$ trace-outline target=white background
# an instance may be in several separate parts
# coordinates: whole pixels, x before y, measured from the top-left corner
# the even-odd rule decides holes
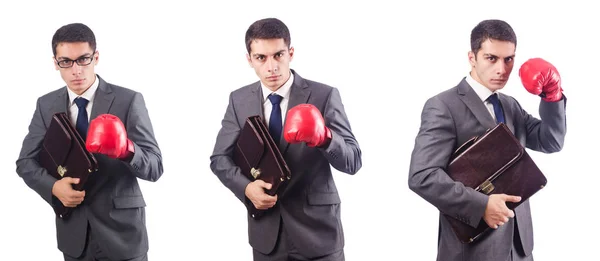
[[[597,255],[597,185],[600,181],[597,165],[598,132],[589,124],[597,122],[598,29],[600,20],[589,4],[582,4],[577,1],[472,1],[459,4],[452,1],[413,1],[393,5],[371,0],[360,3],[319,1],[208,1],[204,3],[108,1],[4,1],[0,7],[0,75],[2,122],[0,169],[0,260],[62,260],[62,254],[57,250],[53,211],[17,174],[15,163],[35,107],[36,98],[64,85],[52,63],[51,38],[57,28],[70,22],[84,22],[95,32],[101,58],[96,71],[107,81],[143,92],[164,160],[164,176],[156,183],[140,181],[147,204],[147,219],[150,241],[149,260],[251,260],[244,207],[210,170],[209,159],[230,92],[258,79],[245,60],[244,33],[253,21],[267,17],[278,17],[288,25],[296,52],[291,66],[303,77],[332,85],[339,89],[354,132],[363,151],[363,167],[355,177],[335,171],[334,175],[342,200],[342,216],[346,241],[346,260],[436,260],[438,210],[409,190],[407,183],[410,155],[419,126],[421,108],[427,98],[455,85],[468,73],[469,34],[472,28],[482,19],[499,18],[511,23],[518,37],[516,64],[511,78],[503,92],[515,96],[527,111],[537,116],[539,98],[526,92],[519,81],[518,68],[528,58],[541,57],[553,63],[560,72],[569,101],[567,107],[568,131],[563,151],[549,155],[530,152],[548,179],[548,186],[531,199],[534,223],[536,260],[586,260]]]

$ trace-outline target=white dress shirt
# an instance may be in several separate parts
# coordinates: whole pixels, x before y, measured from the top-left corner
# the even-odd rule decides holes
[[[479,97],[482,101],[495,121],[497,121],[494,110],[493,105],[493,104],[486,100],[494,93],[497,93],[497,91],[495,92],[490,91],[489,89],[478,82],[474,79],[472,77],[470,74],[467,74],[466,79],[467,83],[472,87],[475,92]]]
[[[67,87],[69,98],[69,105],[68,105],[71,123],[75,127],[78,113],[78,108],[74,101],[76,98],[80,97],[84,98],[89,101],[86,107],[88,118],[88,122],[90,121],[91,113],[91,108],[92,110],[94,96],[99,84],[97,75],[94,82],[83,94],[79,95],[76,94]]]
[[[263,103],[264,119],[268,127],[269,125],[270,117],[272,110],[272,105],[268,97],[272,93],[278,94],[278,95],[283,97],[280,103],[280,106],[282,114],[282,118],[281,122],[284,123],[285,118],[289,101],[291,86],[294,80],[294,75],[290,71],[290,76],[286,83],[281,86],[277,91],[273,92],[263,85],[262,81],[261,84],[263,96]]]

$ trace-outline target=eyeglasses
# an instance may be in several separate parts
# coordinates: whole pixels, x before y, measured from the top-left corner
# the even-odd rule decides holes
[[[75,60],[65,59],[60,61],[55,58],[54,58],[57,64],[60,68],[69,68],[73,66],[74,62],[78,64],[80,66],[85,66],[89,65],[93,61],[95,52],[90,56],[85,56],[78,58]]]

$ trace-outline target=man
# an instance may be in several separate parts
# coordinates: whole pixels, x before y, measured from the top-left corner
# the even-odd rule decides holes
[[[56,218],[58,248],[63,252],[65,260],[147,260],[148,238],[145,223],[145,202],[136,178],[151,181],[157,181],[163,173],[162,156],[156,141],[143,97],[140,93],[108,83],[94,73],[94,69],[99,60],[94,33],[85,24],[76,23],[66,25],[58,29],[52,38],[53,62],[67,86],[44,95],[37,100],[36,108],[17,162],[17,173],[24,179],[25,183],[51,205],[61,204],[75,208],[69,218]],[[73,125],[86,143],[86,147],[96,158],[99,164],[98,171],[90,176],[83,191],[74,191],[71,184],[77,184],[80,180],[67,177],[57,180],[41,167],[37,159],[45,134],[53,115],[59,112],[67,112]]]
[[[290,45],[290,34],[286,25],[278,19],[269,18],[256,21],[248,28],[246,35],[247,61],[261,80],[234,91],[230,94],[228,106],[219,132],[211,159],[211,169],[224,185],[244,204],[252,204],[258,209],[268,209],[265,215],[256,219],[248,214],[249,241],[253,249],[254,260],[344,260],[344,238],[340,215],[340,199],[332,175],[330,164],[336,169],[347,174],[354,174],[362,167],[361,150],[351,130],[338,89],[323,84],[305,79],[289,67],[295,50]],[[246,178],[232,160],[232,151],[248,116],[259,115],[263,118],[292,173],[291,179],[285,190],[274,196],[269,196],[264,190],[272,186],[259,180],[253,181]]]
[[[532,260],[533,234],[529,200],[525,201],[513,211],[508,209],[505,202],[520,202],[520,198],[513,195],[495,194],[488,196],[452,180],[445,171],[452,153],[458,147],[472,137],[480,135],[500,122],[504,122],[521,143],[529,149],[545,153],[561,151],[566,131],[566,119],[565,114],[566,98],[562,93],[559,72],[549,63],[539,58],[527,60],[520,69],[519,73],[522,83],[529,92],[542,97],[539,106],[540,120],[524,111],[514,98],[499,92],[505,85],[513,68],[517,40],[514,31],[508,23],[500,20],[486,20],[479,23],[471,32],[471,50],[468,56],[472,68],[470,72],[458,85],[427,100],[422,111],[421,125],[415,143],[410,165],[409,188],[440,210],[438,249],[438,260],[484,260],[495,261],[518,260]],[[470,244],[461,244],[442,213],[452,216],[474,227],[483,219],[493,230]]]

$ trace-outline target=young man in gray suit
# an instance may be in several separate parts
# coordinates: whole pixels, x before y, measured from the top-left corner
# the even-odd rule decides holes
[[[333,179],[330,165],[343,173],[354,174],[361,168],[361,150],[351,130],[338,90],[324,84],[305,79],[289,67],[295,50],[290,45],[290,34],[286,25],[278,19],[269,18],[257,21],[250,26],[246,33],[247,61],[254,69],[260,80],[230,93],[228,106],[211,157],[211,169],[224,185],[245,205],[252,204],[259,209],[269,209],[265,215],[256,219],[248,214],[249,242],[253,249],[254,260],[327,260],[335,261],[344,260],[344,238],[340,215],[340,199]],[[233,149],[247,118],[258,114],[265,120],[291,171],[291,179],[285,190],[275,196],[268,196],[264,190],[272,186],[259,180],[253,181],[245,177],[232,160]]]
[[[512,211],[507,208],[505,202],[520,202],[520,198],[513,195],[498,194],[486,195],[453,181],[445,171],[452,153],[459,146],[472,137],[480,135],[500,122],[504,122],[521,143],[529,149],[545,153],[561,151],[566,132],[566,97],[562,94],[560,74],[550,63],[538,58],[528,60],[520,67],[519,76],[527,91],[541,97],[539,106],[540,120],[526,112],[514,98],[499,92],[505,85],[513,68],[516,46],[516,35],[509,24],[500,20],[486,20],[481,22],[472,30],[469,60],[472,67],[470,72],[458,85],[427,100],[422,111],[420,128],[415,143],[410,165],[409,188],[440,210],[438,248],[438,260],[450,261],[485,260],[489,261],[532,260],[533,240],[532,222],[528,200]],[[494,230],[469,244],[463,244],[459,241],[442,212],[475,227],[483,220]]]
[[[63,252],[65,260],[109,260],[114,261],[129,260],[136,261],[147,260],[148,239],[145,221],[145,203],[137,178],[149,181],[157,181],[163,173],[161,152],[155,139],[152,126],[142,94],[131,90],[108,83],[94,73],[94,69],[99,59],[94,33],[84,24],[76,23],[63,26],[56,31],[52,40],[55,67],[67,85],[39,98],[17,162],[17,172],[27,185],[36,192],[50,205],[62,204],[67,207],[76,207],[68,218],[56,218],[58,248]],[[58,112],[66,112],[77,131],[86,142],[87,149],[94,154],[99,164],[98,171],[90,176],[83,191],[76,191],[71,187],[80,180],[67,177],[57,180],[39,165],[38,158],[44,137],[53,115]]]

